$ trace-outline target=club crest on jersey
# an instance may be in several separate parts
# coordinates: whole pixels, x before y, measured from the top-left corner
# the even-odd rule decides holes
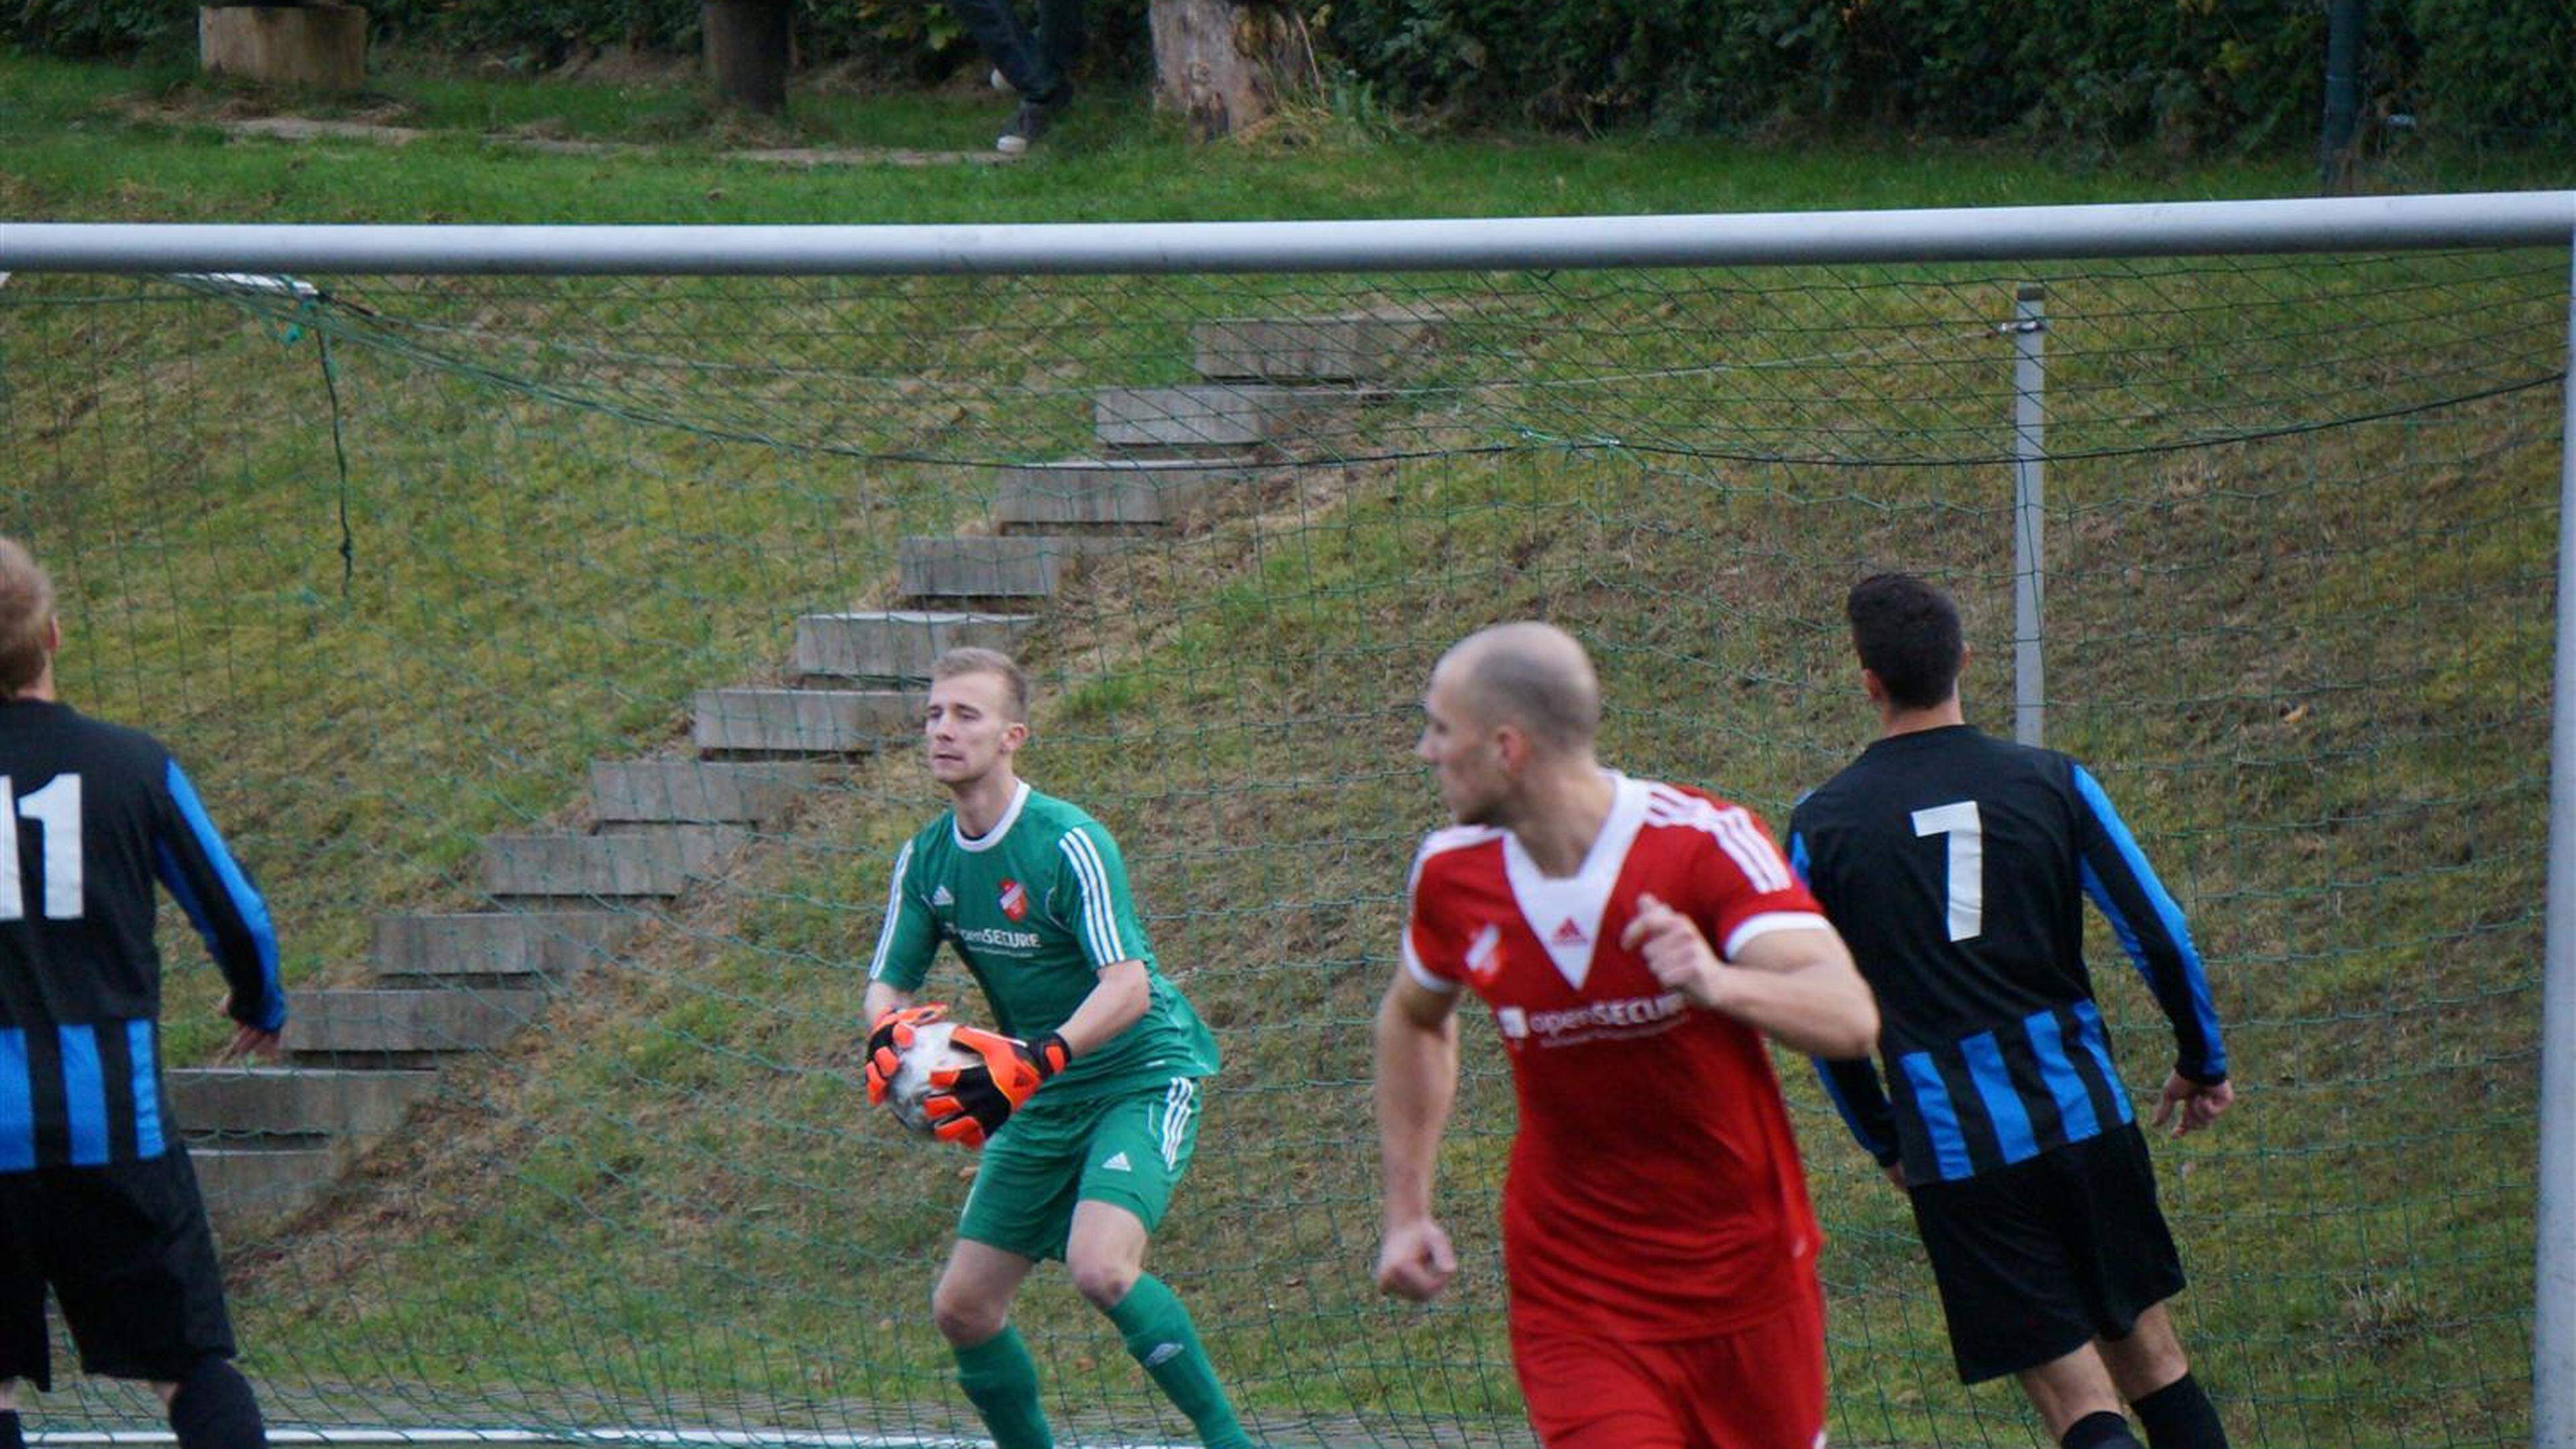
[[[1464,957],[1464,966],[1471,981],[1479,986],[1490,985],[1499,973],[1501,962],[1501,934],[1499,926],[1488,924],[1471,940]]]
[[[1016,923],[1024,919],[1028,911],[1028,897],[1025,887],[1015,880],[1006,878],[1000,884],[998,904],[1005,917]]]

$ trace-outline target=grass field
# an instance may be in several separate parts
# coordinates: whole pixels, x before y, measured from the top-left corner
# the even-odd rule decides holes
[[[1084,570],[1028,651],[1049,692],[1029,771],[1118,830],[1162,957],[1225,1038],[1230,1068],[1157,1264],[1191,1299],[1239,1393],[1284,1443],[1514,1442],[1490,1221],[1509,1098],[1479,1031],[1445,1182],[1472,1271],[1444,1308],[1399,1313],[1365,1291],[1375,1223],[1363,1024],[1383,983],[1405,860],[1435,807],[1408,756],[1420,676],[1446,641],[1489,619],[1544,612],[1595,643],[1614,703],[1607,753],[1628,769],[1715,784],[1779,818],[1867,735],[1832,620],[1842,586],[1869,565],[1940,570],[1974,606],[1982,718],[2008,688],[2007,344],[1991,332],[2021,271],[1893,268],[1688,274],[761,284],[346,280],[320,312],[283,318],[168,286],[18,277],[0,290],[0,479],[71,599],[73,696],[171,737],[272,891],[297,984],[355,981],[373,913],[467,903],[480,835],[524,822],[572,822],[584,760],[680,748],[690,690],[777,675],[797,611],[888,602],[896,536],[980,526],[996,461],[1077,447],[1093,387],[1179,379],[1193,317],[1399,304],[1442,318],[1441,339],[1319,470],[1265,474],[1175,539]],[[2092,760],[2201,926],[2247,1095],[2241,1114],[2160,1159],[2196,1286],[2185,1322],[2243,1442],[2296,1446],[2513,1443],[2528,1394],[2530,1144],[2552,531],[2567,262],[2557,255],[2039,267],[2052,284],[2051,740]],[[921,1305],[959,1195],[958,1160],[862,1119],[847,1082],[856,982],[891,851],[937,804],[902,758],[864,763],[516,1044],[465,1070],[334,1206],[243,1256],[240,1312],[262,1382],[298,1421],[789,1424],[948,1433],[958,1410]],[[225,140],[240,98],[103,70],[0,59],[0,211],[16,217],[313,220],[985,220],[1719,210],[2198,197],[2296,192],[2296,160],[2194,167],[1851,144],[1779,150],[1624,141],[1391,142],[1328,126],[1314,146],[1197,151],[1108,104],[1024,166],[776,172],[725,158],[743,140],[970,147],[990,120],[989,96],[817,101],[781,136],[707,122],[671,93],[395,77],[374,113],[443,133],[402,146]],[[1906,1216],[1784,1061],[1828,1227],[1841,1444],[2035,1443],[2009,1394],[1955,1387]],[[1052,1278],[1022,1314],[1072,1418],[1172,1440],[1112,1337]],[[2153,1014],[2104,937],[2095,956],[2133,1085],[2161,1072]],[[526,129],[651,145],[604,159],[529,154],[481,133]],[[2542,156],[2408,180],[2466,186],[2547,183],[2566,163]],[[204,1018],[212,987],[192,972],[173,1010]]]

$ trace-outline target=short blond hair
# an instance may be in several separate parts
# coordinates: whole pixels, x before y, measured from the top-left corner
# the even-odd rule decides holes
[[[1009,719],[1024,724],[1028,717],[1029,688],[1025,674],[1013,658],[999,651],[981,647],[968,646],[948,649],[934,660],[931,673],[934,681],[975,673],[991,673],[1003,679],[1006,685],[1006,705]]]
[[[55,595],[51,578],[20,542],[0,536],[0,695],[14,696],[27,690],[41,678],[48,661],[49,626],[55,615]]]

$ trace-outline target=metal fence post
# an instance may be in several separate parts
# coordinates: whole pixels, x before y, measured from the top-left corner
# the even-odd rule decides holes
[[[2043,643],[2045,580],[2043,489],[2044,482],[2045,284],[2024,282],[2017,290],[2015,317],[2009,328],[2015,347],[2013,471],[2015,739],[2034,747],[2042,743],[2045,689]]]
[[[2571,297],[2568,344],[2570,371],[2562,386],[2564,401],[2558,552],[2541,1050],[2535,1281],[2533,1449],[2576,1449],[2576,237],[2571,237]]]

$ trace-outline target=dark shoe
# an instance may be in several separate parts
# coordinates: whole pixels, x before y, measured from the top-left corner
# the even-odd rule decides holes
[[[1019,106],[1013,122],[996,140],[996,149],[1006,155],[1023,155],[1047,130],[1062,102],[1044,103],[1031,99],[1024,99]]]

